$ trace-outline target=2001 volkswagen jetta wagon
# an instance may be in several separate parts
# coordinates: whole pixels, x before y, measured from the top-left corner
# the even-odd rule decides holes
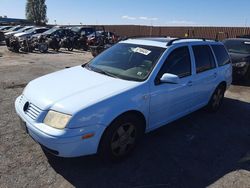
[[[74,67],[43,76],[32,81],[28,84],[21,95],[15,100],[15,108],[28,134],[44,148],[55,155],[65,157],[73,157],[98,153],[109,159],[120,159],[129,154],[133,150],[143,134],[162,126],[205,106],[212,111],[216,111],[220,106],[224,97],[224,93],[231,83],[232,79],[232,70],[231,61],[223,43],[213,41],[194,39],[148,38],[136,38],[122,41],[105,51],[85,65]]]

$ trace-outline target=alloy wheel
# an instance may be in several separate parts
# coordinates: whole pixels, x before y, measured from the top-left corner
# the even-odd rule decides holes
[[[113,154],[114,155],[120,157],[118,156],[123,156],[127,154],[134,146],[136,141],[136,126],[130,123],[126,123],[126,124],[121,125],[114,133],[112,137],[111,144],[111,150]]]
[[[224,96],[222,89],[220,88],[219,87],[213,97],[213,101],[212,106],[215,108],[219,107],[223,98],[223,94]]]

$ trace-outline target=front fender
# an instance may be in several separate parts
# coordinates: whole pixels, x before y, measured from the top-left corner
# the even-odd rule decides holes
[[[106,127],[117,117],[122,114],[128,111],[134,110],[142,113],[148,123],[147,119],[149,112],[149,97],[145,97],[148,95],[148,88],[147,84],[144,84],[139,87],[133,89],[109,98],[88,107],[80,111],[73,116],[73,120],[68,124],[69,128],[77,128],[86,126],[97,125],[97,124],[102,125]]]

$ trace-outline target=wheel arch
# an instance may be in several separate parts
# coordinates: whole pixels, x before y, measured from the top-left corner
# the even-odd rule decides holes
[[[103,132],[103,134],[102,134],[98,144],[98,147],[97,152],[99,152],[101,143],[103,139],[105,134],[110,126],[111,126],[113,122],[117,120],[119,118],[123,116],[130,115],[136,115],[142,122],[144,133],[145,133],[147,122],[145,117],[143,113],[137,110],[129,110],[127,111],[122,113],[115,117],[109,124],[105,129]]]
[[[217,87],[222,86],[226,91],[227,86],[227,82],[225,81],[221,81],[223,82],[220,82],[216,88],[219,88]]]

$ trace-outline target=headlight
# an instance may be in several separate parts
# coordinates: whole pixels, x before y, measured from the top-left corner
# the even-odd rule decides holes
[[[64,129],[72,116],[67,114],[65,114],[58,112],[50,110],[46,116],[43,122],[47,125],[58,129]]]
[[[238,62],[240,63],[236,63],[235,66],[238,67],[244,67],[246,64],[246,62]]]

